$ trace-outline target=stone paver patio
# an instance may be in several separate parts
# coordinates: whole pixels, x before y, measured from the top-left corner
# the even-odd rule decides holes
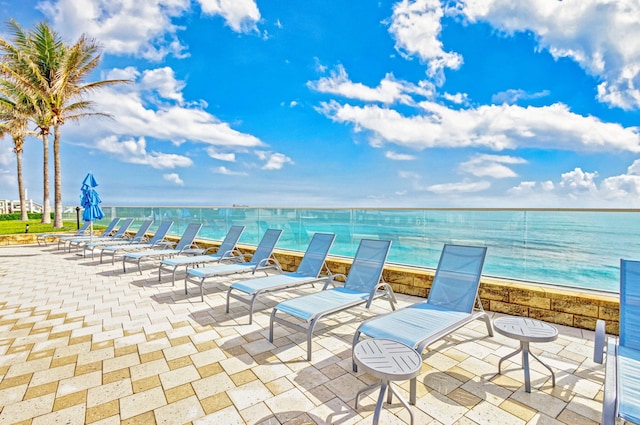
[[[158,282],[157,263],[144,269],[142,276],[135,269],[123,274],[120,261],[113,265],[56,250],[55,245],[46,246],[0,246],[0,424],[284,424],[371,424],[377,392],[363,398],[357,411],[353,405],[357,390],[374,381],[371,376],[351,371],[351,340],[359,321],[389,310],[388,302],[378,299],[371,311],[362,308],[332,316],[317,327],[312,362],[306,361],[305,336],[277,326],[273,345],[267,339],[270,308],[284,298],[318,290],[311,287],[263,297],[264,304],[257,304],[253,325],[247,325],[247,306],[233,301],[230,314],[224,313],[228,277],[207,283],[204,304],[194,286],[186,297],[181,282],[172,288],[170,274]],[[532,393],[525,393],[519,356],[510,359],[503,375],[496,376],[498,360],[519,344],[502,336],[487,337],[483,322],[473,323],[431,347],[423,356],[424,362],[418,381],[418,403],[412,407],[417,424],[595,424],[600,420],[604,367],[592,362],[593,332],[559,326],[560,336],[555,342],[533,345],[531,349],[556,371],[557,385],[553,388],[547,371],[535,361],[531,365]],[[397,400],[383,408],[380,424],[408,424],[408,413]],[[398,295],[400,306],[416,302],[418,298]],[[399,392],[408,398],[408,382],[401,382]]]

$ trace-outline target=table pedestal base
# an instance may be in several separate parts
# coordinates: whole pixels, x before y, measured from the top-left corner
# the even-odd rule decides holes
[[[529,350],[529,342],[525,341],[520,341],[520,348],[513,352],[501,358],[498,365],[499,372],[497,373],[501,374],[501,365],[503,361],[512,357],[521,352],[522,352],[522,366],[524,370],[525,386],[525,391],[529,393],[531,392],[530,377],[529,364],[529,360],[528,356],[530,355],[548,370],[550,371],[552,379],[552,386],[556,387],[555,386],[555,375],[552,369],[547,365],[543,362]]]
[[[392,404],[392,394],[394,394],[405,408],[409,411],[410,417],[410,424],[413,425],[414,421],[413,413],[409,405],[394,389],[390,382],[382,380],[380,382],[372,384],[358,391],[355,398],[355,408],[358,409],[358,401],[361,394],[368,392],[380,386],[380,391],[374,412],[373,425],[377,425],[378,423],[384,400],[385,391],[386,393],[388,389],[387,403]]]

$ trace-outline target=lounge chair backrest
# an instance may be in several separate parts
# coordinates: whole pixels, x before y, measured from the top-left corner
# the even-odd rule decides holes
[[[620,299],[619,342],[621,346],[631,348],[636,350],[640,350],[640,261],[621,260],[620,269]]]
[[[248,264],[259,264],[271,256],[276,245],[282,234],[282,230],[276,229],[267,229],[259,243]]]
[[[466,246],[445,244],[439,262],[427,302],[428,304],[456,311],[471,313],[476,302],[482,270],[485,259],[487,247]]]
[[[112,220],[105,229],[102,234],[103,236],[107,236],[110,235],[113,230],[120,220],[118,217],[112,219]]]
[[[91,221],[85,221],[83,224],[77,231],[73,236],[82,236],[89,227],[91,223]]]
[[[230,227],[228,232],[217,251],[218,254],[223,255],[228,252],[234,250],[240,237],[246,227],[235,225]]]
[[[130,227],[134,220],[133,218],[129,218],[124,220],[113,237],[116,238],[123,238],[128,229]]]
[[[297,273],[304,276],[313,277],[319,277],[329,251],[335,239],[335,234],[331,233],[315,233],[297,269]]]
[[[173,224],[173,221],[163,221],[159,226],[154,235],[151,239],[150,238],[149,244],[154,245],[164,240],[165,237],[169,231]]]
[[[203,225],[199,223],[192,223],[188,225],[179,241],[176,246],[175,249],[179,251],[189,248],[192,244],[197,234]]]
[[[352,264],[349,270],[345,284],[345,288],[363,292],[371,292],[379,283],[387,256],[391,245],[391,241],[385,240],[379,240],[363,239],[360,243]]]
[[[147,231],[152,224],[154,220],[145,220],[138,229],[136,233],[132,238],[132,242],[139,242],[144,238]]]

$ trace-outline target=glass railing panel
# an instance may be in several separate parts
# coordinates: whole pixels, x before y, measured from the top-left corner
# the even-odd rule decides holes
[[[198,237],[216,240],[222,240],[232,225],[247,226],[239,242],[256,246],[267,228],[283,229],[283,233],[277,248],[305,251],[315,232],[331,232],[337,235],[330,254],[350,257],[354,255],[361,238],[388,239],[392,241],[389,262],[417,266],[436,268],[443,244],[485,245],[489,248],[484,270],[486,275],[529,281],[611,291],[617,291],[620,258],[640,259],[640,240],[635,233],[640,226],[640,215],[638,211],[539,210],[387,209],[258,208],[236,207],[103,207],[105,217],[97,223],[105,225],[114,217],[133,217],[137,219],[131,230],[137,229],[143,219],[152,218],[156,220],[150,231],[154,231],[162,220],[174,220],[171,234],[180,236],[188,224],[195,221],[204,224]],[[65,211],[75,220],[75,207],[68,207]]]

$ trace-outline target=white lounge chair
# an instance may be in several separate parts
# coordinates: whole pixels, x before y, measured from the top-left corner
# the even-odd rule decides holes
[[[92,235],[84,235],[82,236],[71,236],[59,237],[58,242],[57,249],[59,250],[62,244],[63,250],[67,251],[66,250],[66,245],[68,241],[75,240],[91,240],[95,237]],[[107,226],[102,233],[101,236],[106,236],[111,235],[114,229],[120,220],[118,217],[112,219],[112,220]],[[85,222],[90,225],[92,222]]]
[[[237,243],[246,226],[231,226],[220,246],[207,255],[205,250],[205,255],[199,255],[183,257],[177,257],[163,260],[160,264],[158,274],[158,280],[161,280],[163,270],[168,270],[172,275],[172,284],[175,285],[176,270],[183,265],[186,269],[195,265],[202,265],[208,263],[219,263],[225,260],[230,260],[241,254],[236,248]]]
[[[115,261],[115,255],[119,252],[125,252],[138,251],[152,248],[156,249],[166,248],[165,244],[166,244],[165,240],[166,236],[173,225],[173,221],[162,221],[158,228],[150,240],[134,244],[122,244],[101,246],[100,263],[102,263],[104,254],[110,254],[112,257],[112,265]]]
[[[77,251],[82,247],[88,243],[94,243],[100,241],[114,241],[124,239],[129,228],[134,221],[133,217],[122,221],[117,231],[112,235],[102,236],[98,237],[84,238],[72,239],[68,241],[68,251],[70,252],[75,245]]]
[[[202,268],[197,268],[187,269],[187,274],[185,278],[185,294],[188,293],[187,286],[188,282],[192,282],[198,285],[200,288],[201,301],[204,301],[204,282],[207,278],[251,272],[253,274],[259,270],[275,269],[281,271],[280,263],[272,256],[276,244],[282,234],[282,230],[276,229],[268,229],[263,236],[254,253],[250,255],[251,259],[245,262],[230,264],[225,264]],[[246,256],[243,255],[234,257],[239,261],[244,261]]]
[[[620,260],[620,294],[619,337],[610,336],[606,342],[606,356],[604,394],[602,414],[602,425],[611,425],[618,423],[616,419],[621,419],[623,423],[633,423],[640,424],[640,261]],[[598,320],[596,326],[594,361],[598,363],[603,363],[603,352],[606,338],[604,321]]]
[[[79,237],[83,236],[90,226],[91,221],[85,221],[81,227],[77,230],[75,234],[69,233],[42,233],[37,235],[37,241],[38,245],[47,245],[47,240],[49,239],[54,240],[63,237]]]
[[[145,240],[147,231],[152,224],[154,220],[145,220],[138,229],[135,235],[131,238],[126,232],[121,238],[114,240],[99,240],[92,242],[86,242],[83,246],[83,256],[86,256],[86,251],[91,251],[91,257],[94,258],[95,251],[96,249],[101,250],[104,246],[126,245],[130,245],[140,243]]]
[[[228,290],[227,295],[226,310],[229,314],[230,298],[249,304],[249,324],[252,324],[253,309],[256,298],[261,294],[317,282],[331,278],[330,273],[325,261],[329,251],[335,239],[335,234],[329,233],[315,233],[296,271],[263,277],[243,280],[233,283]],[[320,276],[324,269],[326,276]]]
[[[196,236],[203,225],[199,223],[191,223],[186,228],[181,238],[175,246],[174,248],[162,249],[146,250],[126,253],[123,257],[123,271],[126,272],[126,261],[136,261],[140,274],[142,274],[141,265],[141,261],[144,259],[153,259],[160,258],[160,260],[177,255],[181,255],[190,254],[196,252],[200,253],[201,250],[193,251],[193,244]]]
[[[413,348],[420,354],[431,344],[476,319],[484,319],[489,336],[493,336],[493,331],[489,317],[485,312],[478,297],[479,285],[487,248],[446,244],[443,249],[427,300],[396,311],[369,319],[360,324],[353,338],[353,348],[357,344],[361,334],[374,338],[385,338],[400,342]],[[416,377],[410,381],[410,404],[416,404]],[[357,370],[355,362],[352,369]]]
[[[315,293],[291,299],[281,302],[275,306],[270,316],[269,341],[273,343],[273,326],[275,322],[307,334],[307,360],[311,361],[312,353],[312,338],[314,329],[318,321],[328,315],[366,303],[368,309],[375,298],[383,296],[387,297],[393,310],[396,300],[390,285],[386,284],[382,278],[382,272],[392,241],[363,239],[360,243],[347,277],[340,275],[334,275],[332,280],[324,285],[323,290]],[[327,289],[329,284],[337,284],[334,278],[338,276],[345,278],[344,286]],[[281,313],[287,316],[279,317],[276,313]]]

